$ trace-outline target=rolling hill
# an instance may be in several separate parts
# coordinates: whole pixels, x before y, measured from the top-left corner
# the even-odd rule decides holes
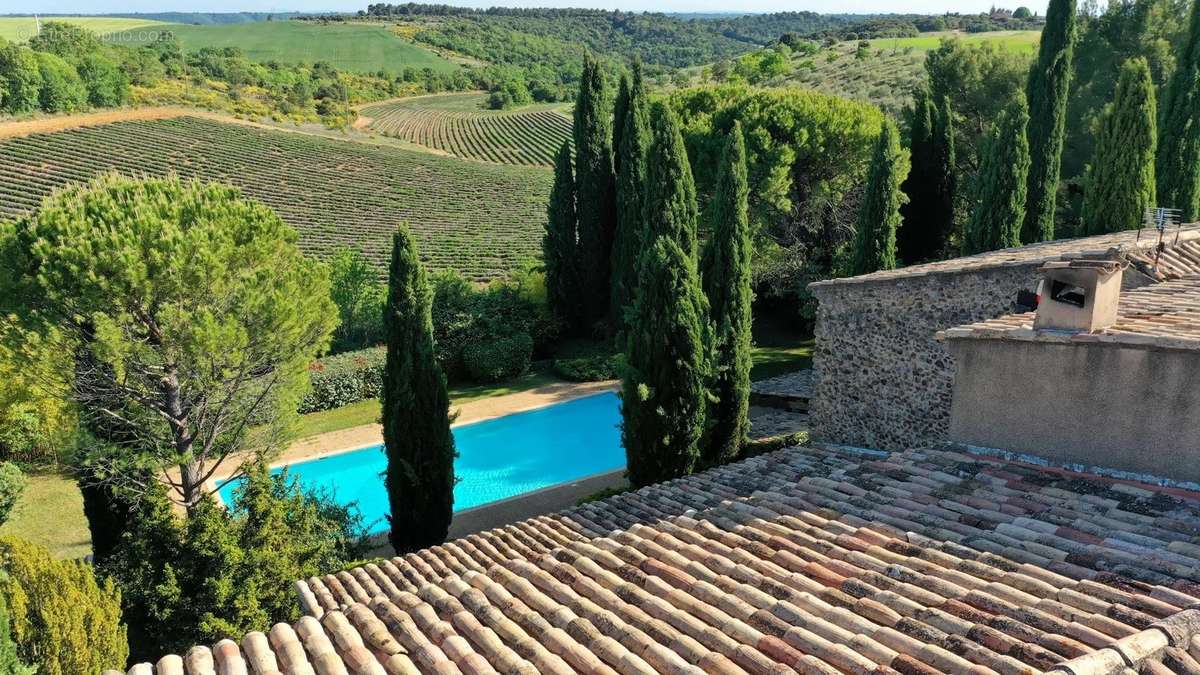
[[[399,222],[408,221],[417,237],[421,256],[433,270],[452,269],[477,282],[500,277],[538,257],[551,176],[547,170],[469,162],[425,153],[187,117],[127,122],[0,140],[0,217],[13,217],[37,207],[42,197],[64,183],[84,181],[107,170],[133,175],[165,175],[172,171],[184,178],[228,182],[271,207],[299,232],[299,244],[306,253],[321,257],[342,246],[358,247],[383,275],[390,252],[391,235]]]

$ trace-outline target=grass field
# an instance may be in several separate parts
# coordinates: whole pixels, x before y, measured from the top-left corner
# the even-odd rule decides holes
[[[416,97],[366,106],[359,112],[371,120],[369,127],[372,131],[463,158],[506,164],[551,166],[555,152],[571,134],[571,120],[554,110],[564,106],[560,103],[527,106],[519,109],[498,111],[485,109],[486,93],[464,93]]]
[[[407,67],[447,72],[459,67],[428,50],[406,41],[390,32],[386,25],[354,23],[323,24],[294,21],[273,21],[217,25],[160,24],[163,29],[171,31],[177,36],[185,51],[196,51],[204,47],[236,47],[241,49],[249,59],[259,62],[275,61],[286,64],[325,61],[340,69],[356,72],[373,72],[379,70],[398,72]]]
[[[16,535],[47,547],[57,556],[63,558],[78,558],[91,553],[91,540],[83,510],[82,497],[74,480],[62,474],[47,472],[28,475],[28,484],[9,520],[0,529],[0,534]]]
[[[1026,30],[1022,31],[997,31],[978,33],[969,33],[950,31],[925,33],[917,37],[903,38],[882,38],[869,41],[873,48],[886,50],[911,48],[915,51],[929,51],[937,48],[943,39],[948,37],[960,39],[966,42],[990,42],[1012,51],[1034,52],[1039,41],[1041,33],[1035,30]]]
[[[77,16],[40,16],[41,22],[52,21],[61,21],[81,26],[98,34],[105,35],[142,28],[167,26],[163,23],[144,19]],[[36,34],[37,24],[34,17],[0,17],[0,38],[15,42],[23,42]]]
[[[538,257],[551,179],[549,170],[469,162],[428,153],[186,117],[173,119],[125,122],[0,141],[0,219],[36,208],[44,196],[67,182],[81,182],[111,169],[128,174],[165,175],[172,171],[185,178],[225,181],[240,187],[249,196],[267,203],[299,232],[300,248],[319,257],[342,245],[357,247],[384,273],[393,231],[400,222],[407,221],[416,235],[421,255],[431,269],[455,269],[474,281],[501,277]]]

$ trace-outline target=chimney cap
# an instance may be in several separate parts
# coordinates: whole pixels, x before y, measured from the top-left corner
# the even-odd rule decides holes
[[[1121,261],[1106,259],[1076,258],[1078,259],[1045,262],[1037,271],[1043,275],[1051,271],[1069,269],[1088,269],[1095,270],[1099,275],[1107,276],[1115,273],[1123,269],[1124,265]]]

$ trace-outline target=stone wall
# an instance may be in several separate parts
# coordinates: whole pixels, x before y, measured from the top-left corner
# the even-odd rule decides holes
[[[990,319],[1014,312],[1017,290],[1035,288],[1040,261],[1030,263],[863,282],[847,281],[819,284],[810,287],[818,299],[814,364],[815,381],[810,410],[813,437],[828,442],[891,450],[899,450],[947,440],[955,365],[947,349],[934,338],[938,331],[968,323]]]

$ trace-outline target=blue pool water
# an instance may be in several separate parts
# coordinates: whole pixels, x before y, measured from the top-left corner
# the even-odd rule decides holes
[[[618,395],[610,392],[581,398],[529,411],[455,427],[453,431],[459,455],[454,467],[459,480],[454,490],[454,508],[456,512],[557,484],[625,467],[625,459],[618,426],[620,420]],[[307,487],[330,490],[341,503],[355,502],[373,533],[387,530],[388,501],[381,474],[387,465],[382,446],[374,446],[289,465],[288,472]],[[235,481],[227,481],[218,488],[223,501],[230,503]]]

